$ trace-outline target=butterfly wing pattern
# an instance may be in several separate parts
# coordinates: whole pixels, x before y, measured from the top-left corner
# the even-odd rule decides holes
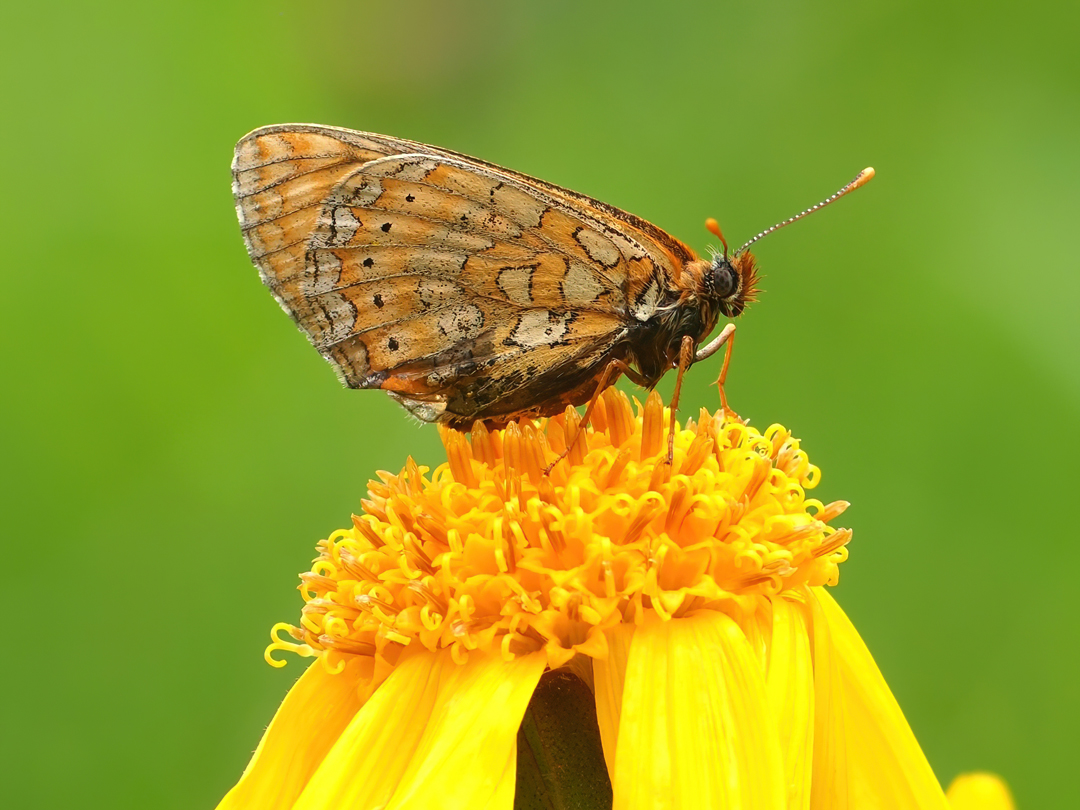
[[[476,419],[500,423],[521,415],[546,416],[589,400],[599,382],[600,370],[613,358],[625,358],[630,344],[663,308],[671,308],[681,270],[696,257],[688,247],[641,219],[566,189],[450,151],[400,139],[315,125],[279,125],[256,130],[238,142],[233,167],[233,191],[248,252],[267,286],[349,388],[384,388],[418,418],[468,428]]]

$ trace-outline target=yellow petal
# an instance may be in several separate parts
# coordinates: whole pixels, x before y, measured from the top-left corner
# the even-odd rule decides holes
[[[1015,806],[1011,794],[1004,782],[993,774],[976,772],[958,775],[949,787],[946,794],[952,810],[1014,810]]]
[[[593,679],[598,721],[609,778],[614,780],[615,755],[623,693],[624,678],[634,626],[629,624],[620,624],[606,632],[608,652],[606,659],[593,659]]]
[[[437,698],[443,659],[449,660],[449,654],[439,655],[426,650],[409,648],[405,651],[394,670],[378,688],[337,740],[295,804],[295,810],[323,810],[341,807],[383,807],[390,800],[410,762]]]
[[[498,654],[471,653],[466,665],[455,664],[449,652],[409,651],[347,728],[295,805],[296,810],[327,810],[341,808],[469,807],[512,808],[515,779],[517,729],[544,666],[544,656],[539,653],[505,662]]]
[[[814,673],[805,607],[782,598],[776,598],[772,601],[773,617],[766,688],[768,701],[776,727],[784,761],[785,783],[787,790],[787,809],[804,810],[810,806],[813,753],[814,707]]]
[[[760,810],[784,807],[783,763],[766,696],[764,672],[737,623],[724,614],[707,610],[691,617],[668,621],[648,620],[634,632],[626,669],[613,784],[615,810],[745,807]]]
[[[812,588],[817,607],[814,616],[814,636],[827,627],[834,654],[829,687],[834,711],[828,734],[838,735],[838,743],[846,745],[846,766],[838,776],[846,784],[848,801],[853,808],[910,808],[947,810],[948,806],[942,790],[900,709],[866,647],[854,627],[832,597],[823,587]],[[827,800],[818,806],[815,795],[815,806],[838,807]]]
[[[425,732],[399,788],[386,810],[431,807],[462,808],[486,808],[490,810],[511,810],[514,802],[517,733],[526,709],[546,664],[545,654],[541,652],[505,661],[496,653],[481,655],[474,651],[465,665],[456,665],[447,657],[439,687],[438,699],[430,715]]]
[[[847,810],[856,806],[850,803],[847,757],[847,722],[844,683],[829,624],[814,594],[808,593],[808,603],[811,609],[811,618],[814,667],[814,750],[813,756],[811,806],[815,810]]]
[[[359,697],[360,687],[365,679],[362,674],[364,660],[357,658],[340,674],[329,674],[320,661],[314,661],[288,693],[267,729],[242,777],[218,806],[218,810],[238,810],[243,807],[270,810],[290,808],[331,747],[362,705]]]

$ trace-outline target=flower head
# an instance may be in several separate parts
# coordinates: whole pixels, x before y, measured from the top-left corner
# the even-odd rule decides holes
[[[580,675],[591,691],[615,807],[862,807],[867,796],[889,798],[881,806],[946,807],[944,795],[864,645],[824,586],[835,584],[852,532],[829,525],[848,504],[808,498],[820,475],[790,433],[776,425],[762,433],[736,419],[707,413],[676,432],[674,456],[668,464],[664,407],[655,392],[636,413],[624,395],[611,389],[602,396],[591,421],[564,460],[545,472],[580,430],[575,410],[548,421],[512,423],[503,430],[443,431],[449,461],[430,474],[410,459],[399,475],[381,473],[352,524],[319,543],[319,556],[301,583],[305,604],[299,626],[278,625],[267,659],[282,649],[318,658],[286,698],[247,770],[220,807],[300,808],[429,806],[510,808],[514,802],[517,733],[541,674],[562,668]]]

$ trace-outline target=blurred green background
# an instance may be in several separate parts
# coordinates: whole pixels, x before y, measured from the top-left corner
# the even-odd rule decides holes
[[[1080,216],[1080,5],[1052,4],[726,2],[659,6],[649,3],[288,3],[277,1],[212,4],[65,3],[8,7],[0,38],[4,80],[3,175],[3,468],[5,660],[0,802],[9,807],[211,808],[235,780],[300,664],[274,671],[261,660],[271,623],[298,617],[297,572],[307,569],[316,540],[347,522],[376,469],[400,469],[407,453],[432,466],[444,457],[433,427],[418,427],[382,393],[346,391],[264,290],[244,251],[231,203],[229,165],[234,141],[258,125],[302,120],[383,132],[449,147],[571,187],[642,215],[704,251],[704,217],[716,216],[734,244],[828,194],[868,164],[879,177],[859,194],[758,245],[767,293],[741,320],[729,390],[735,407],[761,427],[778,420],[794,430],[824,474],[820,497],[854,502],[844,521],[856,531],[837,596],[865,637],[943,784],[963,769],[995,769],[1007,778],[1023,808],[1077,806],[1080,592],[1071,577],[1080,567],[1075,516],[1080,490],[1080,278],[1075,240]],[[686,411],[716,405],[713,368],[697,367],[687,379]]]

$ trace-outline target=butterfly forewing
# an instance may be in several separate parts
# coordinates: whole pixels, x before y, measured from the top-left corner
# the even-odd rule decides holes
[[[261,129],[241,140],[234,163],[234,187],[238,211],[251,257],[277,298],[350,386],[388,389],[421,418],[464,422],[553,409],[579,397],[609,353],[633,325],[652,317],[689,249],[646,223],[570,191],[449,152],[403,140],[327,128],[300,126]]]

